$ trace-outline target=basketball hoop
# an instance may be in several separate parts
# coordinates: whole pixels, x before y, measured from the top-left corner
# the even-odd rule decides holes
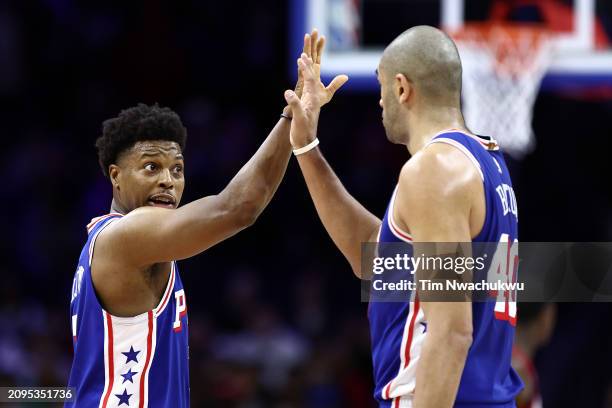
[[[474,133],[491,136],[498,140],[505,151],[518,159],[533,148],[532,110],[540,83],[550,63],[553,49],[550,34],[539,26],[521,24],[495,23],[482,24],[469,23],[451,34],[457,45],[463,65],[463,110],[467,127]]]

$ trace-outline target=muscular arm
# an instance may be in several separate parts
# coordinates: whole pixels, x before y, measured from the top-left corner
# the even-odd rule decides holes
[[[272,198],[285,172],[291,151],[288,135],[290,126],[288,120],[281,118],[259,149],[219,194],[202,198],[174,210],[150,207],[144,207],[134,210],[118,222],[116,222],[101,234],[97,247],[120,257],[128,265],[140,267],[156,263],[187,258],[199,253],[254,223],[257,218]]]
[[[355,274],[361,278],[361,243],[373,239],[380,224],[379,220],[362,206],[349,194],[322,155],[320,149],[316,148],[297,156],[300,167],[319,216],[330,237],[348,260]],[[304,77],[304,91],[301,99],[291,92],[286,92],[285,97],[294,114],[290,137],[293,148],[301,148],[312,142],[316,137],[320,107],[329,101],[333,95],[349,78],[344,75],[336,76],[326,88],[320,80],[320,53],[313,60],[303,53],[298,62],[298,66]]]
[[[119,222],[115,223],[102,233],[98,241],[97,251],[109,251],[116,258],[119,254],[122,262],[137,268],[165,261],[184,259],[199,253],[253,224],[272,198],[286,170],[291,150],[289,138],[290,124],[289,119],[281,118],[267,138],[254,155],[219,194],[199,199],[175,210],[146,207],[135,210]],[[313,29],[313,33],[304,35],[304,54],[311,56],[320,61],[325,39],[318,37],[317,31]],[[298,80],[294,93],[299,97],[304,86],[302,72],[298,70]],[[284,110],[285,115],[291,116],[291,110],[288,105]]]
[[[415,242],[415,253],[422,250],[431,256],[445,252],[441,245],[436,245],[437,253],[431,253],[431,246],[418,245],[427,242],[446,243],[471,242],[470,215],[472,203],[479,191],[480,176],[470,162],[455,148],[444,145],[432,145],[414,157],[402,170],[396,201],[395,216],[401,225],[408,228]],[[427,324],[427,332],[416,373],[415,408],[436,408],[453,407],[468,351],[472,341],[472,306],[470,301],[444,302],[426,302],[421,302]],[[421,273],[417,270],[417,279],[425,278]]]
[[[356,276],[361,278],[361,243],[375,240],[381,221],[360,204],[357,200],[350,195],[323,156],[319,148],[315,148],[311,151],[302,155],[298,156],[298,162],[318,214],[326,230],[336,245],[349,262]]]

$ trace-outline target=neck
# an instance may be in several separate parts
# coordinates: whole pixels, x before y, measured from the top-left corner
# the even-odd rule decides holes
[[[124,215],[128,213],[122,205],[120,204],[113,198],[111,205],[111,207],[110,212],[115,213],[119,213]]]
[[[408,122],[408,129],[410,137],[407,147],[411,155],[413,155],[423,148],[436,134],[449,129],[458,129],[463,131],[467,131],[460,108],[454,107],[430,107],[413,113],[413,117]]]

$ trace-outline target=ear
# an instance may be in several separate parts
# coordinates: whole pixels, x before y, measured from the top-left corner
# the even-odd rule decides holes
[[[115,187],[118,191],[120,188],[119,182],[120,174],[120,167],[114,164],[110,164],[109,167],[108,172],[110,180],[114,189]]]
[[[395,88],[397,91],[397,97],[400,104],[407,103],[413,92],[413,87],[411,81],[408,80],[404,74],[399,73],[395,75]]]

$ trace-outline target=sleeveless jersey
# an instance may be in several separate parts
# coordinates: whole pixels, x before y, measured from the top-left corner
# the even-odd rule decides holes
[[[172,262],[170,274],[165,291],[158,306],[154,309],[133,317],[116,317],[104,310],[98,300],[91,277],[91,262],[96,238],[101,231],[113,222],[118,222],[122,214],[110,214],[94,219],[88,226],[88,239],[81,253],[73,282],[70,308],[74,355],[68,386],[76,388],[75,402],[65,404],[69,407],[189,407],[189,382],[187,308],[185,294],[176,263]]]
[[[468,408],[503,407],[515,407],[514,399],[522,387],[522,382],[510,365],[516,317],[516,303],[498,302],[494,298],[481,302],[472,302],[473,338],[467,357],[454,406]],[[381,407],[411,407],[416,383],[416,371],[423,343],[427,335],[427,323],[415,291],[410,291],[406,302],[371,301],[368,310],[371,334],[375,387],[374,395]],[[452,145],[464,153],[478,169],[483,181],[486,209],[485,221],[481,231],[471,242],[513,242],[518,239],[518,224],[515,198],[509,174],[502,154],[493,139],[451,130],[437,134],[428,145],[434,143],[444,143]],[[409,244],[407,251],[412,252],[412,238],[410,234],[400,229],[393,219],[393,207],[397,189],[396,187],[384,216],[378,238],[380,251],[382,243],[404,242]]]

